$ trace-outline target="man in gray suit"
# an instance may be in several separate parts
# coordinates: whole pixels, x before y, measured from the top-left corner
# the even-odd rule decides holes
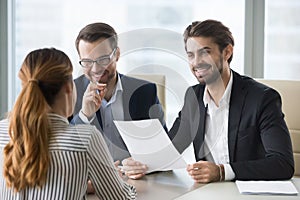
[[[147,169],[147,166],[131,159],[128,150],[115,125],[112,120],[138,120],[154,118],[158,118],[162,124],[166,129],[162,107],[157,96],[157,89],[155,84],[143,80],[132,78],[117,72],[116,66],[120,56],[120,50],[118,46],[118,38],[116,32],[110,25],[103,23],[95,23],[85,26],[79,33],[76,40],[76,46],[80,59],[79,63],[82,67],[84,74],[75,79],[75,83],[77,91],[77,101],[71,123],[89,123],[95,125],[102,133],[111,154],[117,165],[121,160],[126,169],[126,176],[134,179],[142,177]]]

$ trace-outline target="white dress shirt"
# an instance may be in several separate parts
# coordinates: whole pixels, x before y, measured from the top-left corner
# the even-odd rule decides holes
[[[113,120],[124,120],[123,97],[122,99],[122,97],[123,89],[120,77],[118,74],[118,78],[115,89],[112,96],[109,101],[106,101],[104,98],[102,101],[101,107],[100,109],[101,115],[103,118],[102,120],[103,124],[103,128],[105,132],[105,128],[112,127]]]
[[[225,180],[230,180],[234,179],[235,175],[229,163],[228,137],[228,128],[229,108],[230,98],[233,80],[232,75],[230,75],[230,79],[223,95],[219,102],[219,106],[217,106],[211,97],[206,86],[203,98],[204,105],[207,105],[206,130],[204,142],[205,156],[207,160],[213,162],[217,164],[223,164],[225,172]]]

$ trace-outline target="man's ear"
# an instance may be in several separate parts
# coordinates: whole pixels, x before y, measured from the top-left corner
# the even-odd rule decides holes
[[[233,53],[233,46],[230,44],[226,45],[228,46],[223,50],[224,56],[224,58],[227,62],[228,60],[232,55]]]
[[[118,61],[120,56],[120,49],[121,48],[117,47],[116,52],[116,61]]]

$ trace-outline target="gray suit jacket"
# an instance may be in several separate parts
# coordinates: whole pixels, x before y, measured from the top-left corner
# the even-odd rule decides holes
[[[157,89],[155,84],[147,81],[130,77],[120,74],[123,90],[122,96],[123,100],[124,118],[125,121],[133,120],[152,119],[156,118],[160,120],[166,131],[167,131],[166,125],[164,119],[164,113],[161,105],[157,96]],[[109,148],[111,154],[114,160],[122,160],[130,156],[127,148],[116,127],[114,126],[112,127],[114,134],[112,135],[108,135],[102,131],[102,118],[99,109],[96,113],[97,117],[93,120],[91,124],[96,126],[102,133]],[[83,75],[75,79],[75,83],[77,91],[77,101],[75,107],[73,118],[71,123],[83,123],[83,121],[79,118],[78,114],[81,109],[82,105],[82,101],[83,95],[90,81]]]

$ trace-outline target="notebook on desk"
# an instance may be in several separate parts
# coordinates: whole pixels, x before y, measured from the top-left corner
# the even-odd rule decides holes
[[[241,194],[248,194],[275,195],[298,195],[298,192],[291,180],[286,180],[288,181],[236,181],[236,185],[238,189]]]

